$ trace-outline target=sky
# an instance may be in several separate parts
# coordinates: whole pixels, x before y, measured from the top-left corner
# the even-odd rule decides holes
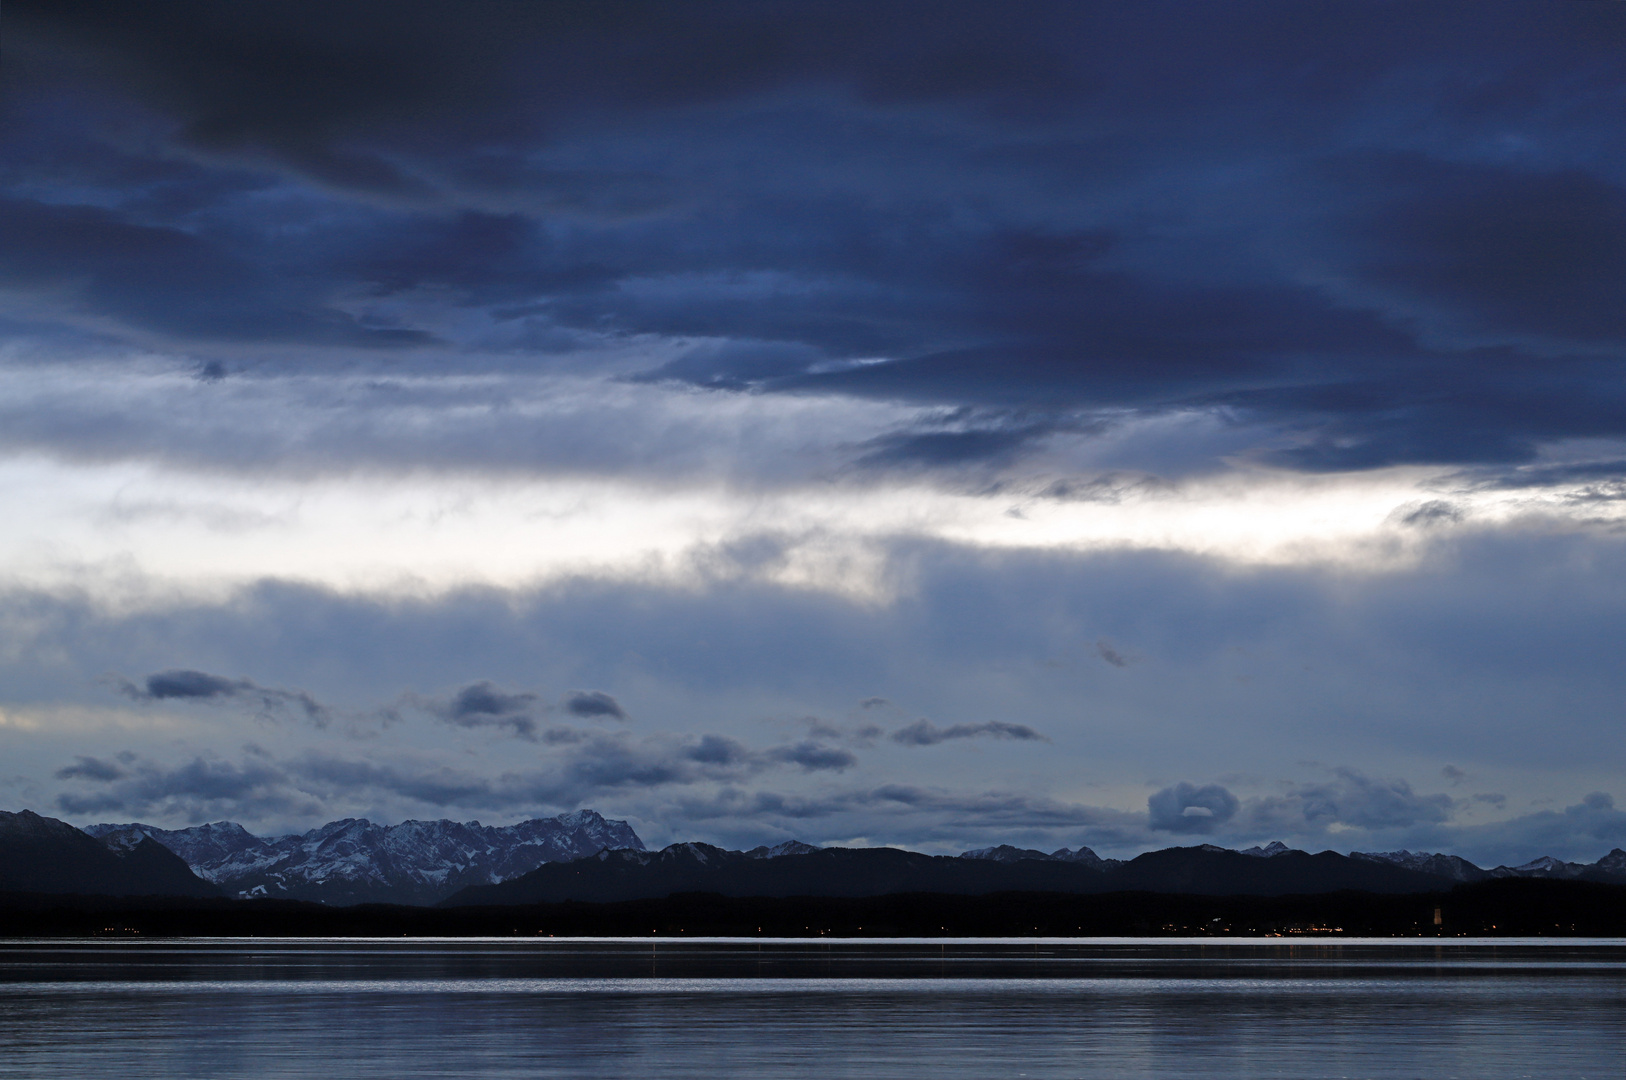
[[[945,854],[1000,843],[1117,855],[1193,843],[1456,852],[1488,866],[1550,855],[1590,862],[1626,840],[1626,5],[1588,2],[1043,3],[265,2],[10,2],[4,8],[0,98],[0,804],[88,823],[237,821],[267,836],[346,817],[511,821],[586,808],[629,821],[646,842],[889,844]]]

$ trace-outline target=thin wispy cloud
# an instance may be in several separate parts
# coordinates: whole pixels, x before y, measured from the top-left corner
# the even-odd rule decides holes
[[[230,678],[190,669],[171,669],[149,675],[138,683],[123,679],[114,680],[121,693],[137,701],[158,702],[209,702],[246,703],[261,717],[280,717],[291,713],[300,716],[319,727],[325,727],[331,720],[331,711],[306,691],[264,686],[246,678]]]

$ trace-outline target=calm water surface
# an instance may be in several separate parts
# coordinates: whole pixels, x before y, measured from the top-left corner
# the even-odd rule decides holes
[[[874,941],[342,940],[189,939],[184,941],[0,941],[0,1078],[527,1078],[846,1077],[1017,1078],[1626,1077],[1626,944],[1618,941],[1368,942],[1025,940]]]

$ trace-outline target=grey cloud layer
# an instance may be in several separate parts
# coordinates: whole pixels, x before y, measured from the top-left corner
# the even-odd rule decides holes
[[[953,420],[868,433],[849,458],[875,469],[1006,464],[1062,433],[1089,432],[1107,416],[1196,408],[1245,426],[1252,449],[1298,469],[1353,468],[1396,462],[1513,463],[1556,439],[1626,435],[1619,365],[1626,334],[1626,160],[1616,119],[1626,21],[1608,4],[1030,4],[1009,11],[978,4],[562,4],[486,7],[279,3],[248,7],[10,4],[0,200],[0,278],[19,339],[115,355],[130,341],[188,349],[232,379],[237,348],[274,367],[411,365],[462,370],[554,369],[592,340],[649,343],[641,378],[688,387],[845,395],[945,407]]]
[[[1246,809],[1248,825],[1256,831],[1269,831],[1273,828],[1299,828],[1336,823],[1370,830],[1403,829],[1421,825],[1442,823],[1451,819],[1456,800],[1445,794],[1422,795],[1414,792],[1404,780],[1373,780],[1352,769],[1342,768],[1327,782],[1298,785],[1286,795],[1265,797],[1251,802]]]
[[[718,578],[701,590],[582,578],[524,594],[474,588],[434,598],[372,598],[273,581],[244,589],[227,605],[171,603],[114,614],[82,596],[12,589],[3,607],[12,702],[47,699],[61,691],[64,669],[84,685],[108,670],[190,670],[240,686],[217,672],[253,670],[258,688],[292,685],[319,701],[350,710],[371,709],[413,686],[468,687],[477,675],[511,698],[544,687],[612,687],[621,703],[629,676],[650,677],[693,694],[744,691],[781,694],[831,716],[881,689],[937,728],[981,722],[1012,707],[1007,688],[972,689],[1001,671],[1018,682],[1033,728],[1056,740],[1102,710],[1114,716],[1130,694],[1152,735],[1163,713],[1205,753],[1239,730],[1259,736],[1256,752],[1301,736],[1310,747],[1335,722],[1368,739],[1395,739],[1466,767],[1469,753],[1572,764],[1612,751],[1606,733],[1619,683],[1610,643],[1626,632],[1626,556],[1608,535],[1469,532],[1448,537],[1416,568],[1360,578],[1358,586],[1290,567],[1237,572],[1194,558],[1154,553],[992,553],[944,545],[899,544],[889,553],[910,588],[884,609],[745,579]],[[1104,664],[1094,650],[1103,635],[1145,658],[1127,669]],[[1536,708],[1548,717],[1548,737],[1534,744],[1517,735]],[[1454,699],[1439,698],[1441,682],[1457,687]]]
[[[57,806],[62,812],[79,817],[137,812],[156,813],[195,822],[234,812],[244,816],[260,817],[269,814],[309,814],[321,805],[318,800],[290,785],[288,771],[279,764],[253,756],[238,763],[201,757],[173,766],[133,759],[123,766],[94,761],[95,777],[82,767],[73,777],[100,781],[102,786],[63,793],[57,798]]]
[[[767,761],[795,762],[806,746],[755,754],[731,740],[708,735],[696,741],[633,745],[605,738],[548,770],[510,771],[495,777],[409,759],[379,761],[312,752],[283,761],[253,754],[238,762],[200,757],[169,767],[126,753],[115,762],[83,757],[57,774],[77,785],[57,798],[57,810],[78,817],[117,815],[167,818],[192,823],[215,818],[318,813],[341,793],[353,805],[381,797],[441,813],[516,816],[616,799],[670,837],[693,836],[692,829],[723,842],[787,836],[832,840],[886,828],[890,842],[929,845],[983,841],[1081,844],[1125,854],[1180,842],[1184,833],[1239,844],[1269,838],[1318,849],[1352,850],[1398,844],[1468,855],[1486,865],[1544,854],[1593,857],[1626,840],[1626,815],[1606,793],[1592,793],[1562,811],[1542,810],[1490,824],[1454,823],[1446,796],[1415,796],[1405,780],[1375,780],[1343,767],[1331,783],[1309,784],[1294,799],[1253,798],[1243,802],[1220,785],[1182,783],[1153,794],[1144,813],[1001,791],[952,791],[905,784],[835,788],[800,795],[739,785]],[[814,768],[846,767],[821,760]]]
[[[910,589],[881,607],[783,586],[720,577],[701,589],[584,579],[524,593],[474,589],[431,598],[367,597],[267,581],[228,600],[106,610],[85,596],[11,590],[0,605],[1,671],[9,688],[0,740],[15,769],[38,756],[40,777],[67,770],[35,800],[128,797],[131,805],[204,806],[163,800],[166,783],[111,755],[128,748],[146,762],[233,761],[245,736],[270,741],[278,770],[310,753],[394,772],[358,775],[353,790],[334,772],[318,794],[297,785],[265,803],[264,818],[287,821],[297,806],[410,817],[439,805],[520,810],[514,790],[646,817],[676,839],[775,837],[801,819],[822,821],[823,837],[977,846],[974,841],[1041,843],[1096,845],[1149,846],[1202,836],[1244,842],[1293,839],[1387,847],[1470,844],[1479,861],[1587,854],[1608,813],[1549,811],[1609,785],[1621,769],[1617,708],[1623,691],[1613,646],[1626,632],[1626,554],[1608,534],[1467,530],[1441,537],[1418,568],[1341,580],[1294,568],[1233,569],[1196,559],[1148,553],[992,553],[941,545],[899,545],[891,554]],[[28,711],[77,701],[101,709],[120,701],[95,681],[106,670],[155,672],[134,711],[154,723],[168,712],[208,722],[172,736],[120,726],[78,739]],[[262,704],[239,675],[255,688],[294,686],[341,717],[374,716],[409,691],[434,704],[358,731],[249,723]],[[569,714],[570,687],[601,687],[636,723]],[[1089,785],[1130,783],[1100,826],[1034,808],[1103,806]],[[996,735],[985,718],[1017,708],[1047,740]],[[463,762],[458,776],[440,780],[413,755]],[[1102,639],[1139,658],[1124,668],[1102,661]],[[977,794],[996,789],[1029,793],[1013,804]],[[1345,772],[1306,767],[1304,760],[1348,762]],[[887,736],[912,731],[930,736],[925,746]],[[518,770],[530,785],[510,790],[501,777]],[[181,690],[224,697],[145,697]],[[1531,716],[1543,717],[1542,738],[1529,737]],[[704,808],[743,807],[737,820]]]
[[[204,756],[171,767],[126,751],[110,761],[83,755],[57,771],[56,777],[75,786],[56,797],[57,808],[74,815],[119,813],[199,820],[221,814],[252,817],[314,811],[324,805],[385,795],[441,810],[523,812],[549,807],[578,807],[643,791],[743,781],[787,765],[806,773],[839,772],[858,763],[852,752],[808,741],[756,750],[722,734],[687,736],[660,734],[637,738],[594,731],[574,739],[550,740],[554,748],[528,760],[514,758],[496,773],[428,763],[423,754],[399,754],[381,761],[312,750],[281,761],[258,749],[239,762]]]

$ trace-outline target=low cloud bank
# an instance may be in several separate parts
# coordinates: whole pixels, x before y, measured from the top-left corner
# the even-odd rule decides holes
[[[491,775],[411,754],[366,757],[314,751],[279,758],[253,748],[236,761],[200,756],[167,765],[126,752],[106,758],[82,754],[55,774],[73,787],[57,796],[56,809],[76,819],[119,817],[187,825],[207,820],[315,822],[354,813],[357,807],[399,807],[393,817],[493,815],[516,818],[587,806],[642,822],[658,842],[697,838],[738,846],[775,837],[807,837],[822,843],[886,843],[948,852],[1000,842],[1044,849],[1085,846],[1119,857],[1196,840],[1238,847],[1274,838],[1308,850],[1426,850],[1460,854],[1483,866],[1517,864],[1542,855],[1589,862],[1626,841],[1626,814],[1608,793],[1594,792],[1562,810],[1543,810],[1488,824],[1460,825],[1446,796],[1416,794],[1401,780],[1375,780],[1347,768],[1283,795],[1241,798],[1219,784],[1175,783],[1150,795],[1145,813],[1002,790],[963,791],[906,783],[862,783],[792,793],[768,778],[776,769],[837,776],[858,764],[851,751],[810,740],[757,749],[723,735],[626,737],[593,730],[533,766]]]

